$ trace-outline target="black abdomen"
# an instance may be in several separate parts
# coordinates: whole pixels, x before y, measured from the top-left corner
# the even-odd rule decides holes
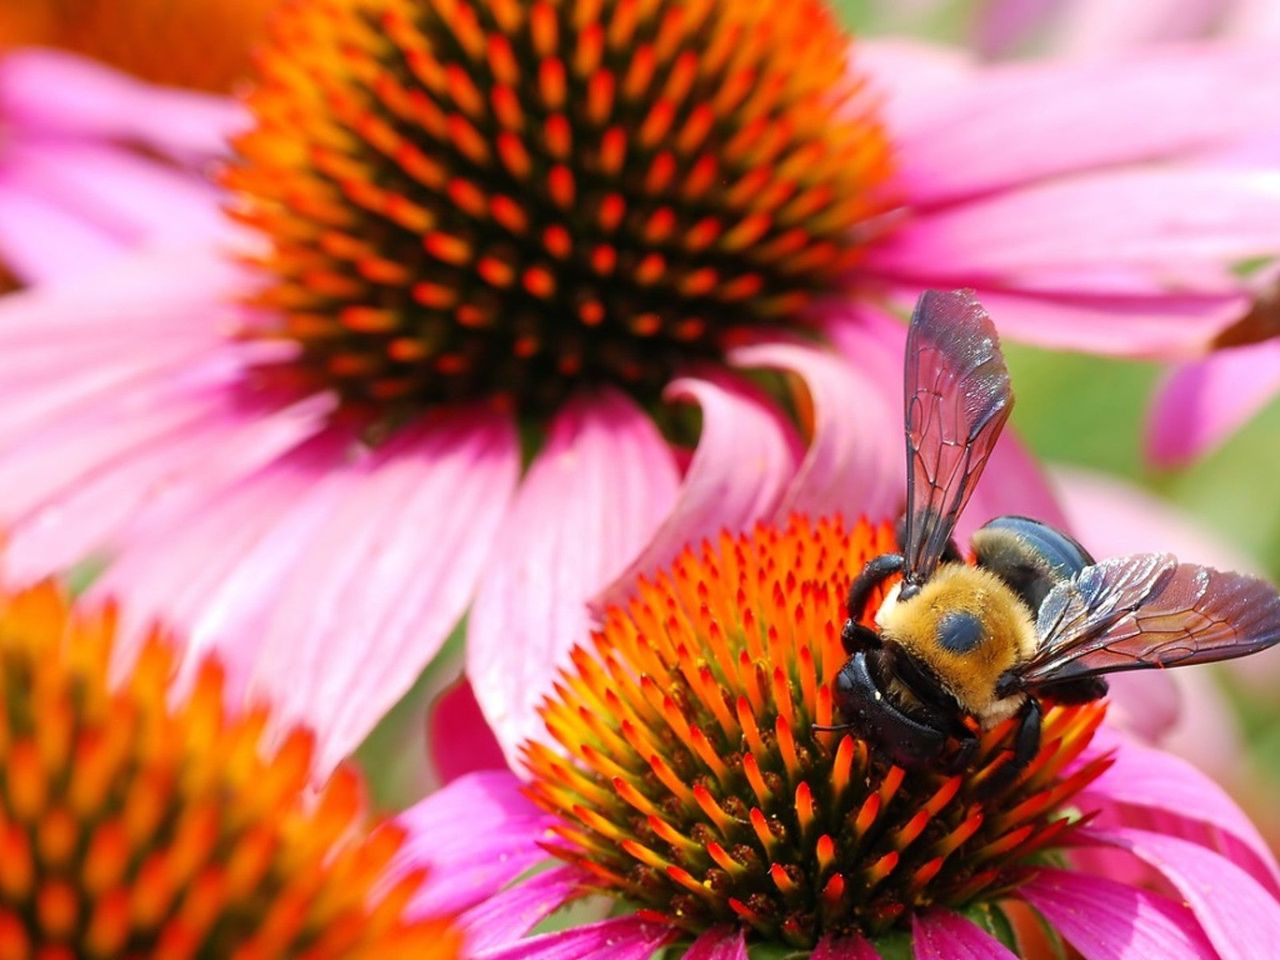
[[[1059,582],[1074,577],[1079,571],[1095,562],[1091,555],[1076,541],[1066,534],[1040,521],[1018,516],[1002,516],[992,520],[975,532],[971,542],[979,565],[998,575],[1017,592],[1034,614],[1047,593]]]

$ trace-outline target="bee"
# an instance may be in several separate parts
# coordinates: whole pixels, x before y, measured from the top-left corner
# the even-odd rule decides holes
[[[928,291],[919,298],[910,323],[905,356],[905,414],[907,497],[901,554],[885,554],[870,561],[850,585],[842,641],[848,658],[836,677],[832,693],[844,723],[834,729],[855,728],[903,767],[941,766],[963,770],[975,753],[980,731],[1017,717],[1011,752],[989,782],[1008,785],[1039,752],[1043,699],[1069,704],[1093,701],[1107,694],[1106,673],[1226,660],[1256,652],[1280,642],[1280,596],[1270,584],[1253,577],[1180,562],[1168,553],[1139,554],[1097,561],[1073,538],[1038,520],[1014,516],[997,517],[976,531],[971,541],[974,564],[964,562],[951,536],[1011,411],[1014,398],[994,324],[970,291]],[[902,576],[874,613],[875,629],[861,623],[875,590],[896,573]]]

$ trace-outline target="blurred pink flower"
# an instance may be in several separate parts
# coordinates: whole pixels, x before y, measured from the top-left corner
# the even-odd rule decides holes
[[[226,236],[226,225],[217,208],[218,195],[203,171],[226,150],[225,136],[244,125],[243,110],[221,98],[151,86],[70,54],[30,49],[0,53],[0,264],[22,282],[31,283],[77,274],[109,262],[123,251],[154,243]]]
[[[1210,47],[1080,68],[1064,64],[978,70],[945,53],[897,44],[866,44],[856,62],[881,94],[901,205],[884,237],[868,237],[851,302],[827,308],[820,327],[842,351],[779,336],[732,348],[719,364],[690,365],[669,383],[664,399],[701,410],[701,430],[693,453],[673,448],[645,409],[614,385],[580,390],[554,412],[531,462],[523,466],[516,418],[486,403],[442,405],[419,413],[374,447],[329,391],[279,392],[259,376],[296,359],[296,344],[242,337],[263,318],[236,304],[260,288],[262,275],[210,243],[176,245],[92,276],[14,296],[0,306],[0,371],[7,389],[0,415],[0,520],[8,530],[7,576],[27,579],[99,554],[114,560],[94,591],[125,594],[136,617],[162,611],[203,647],[221,637],[254,638],[253,649],[228,654],[231,681],[277,701],[286,716],[319,718],[327,727],[325,764],[348,752],[407,688],[468,608],[468,673],[481,706],[508,753],[537,727],[534,708],[572,643],[591,623],[587,602],[614,582],[668,560],[675,545],[793,511],[892,514],[901,491],[899,314],[925,285],[973,286],[1009,337],[1128,353],[1175,351],[1211,336],[1238,316],[1247,301],[1227,266],[1240,257],[1280,250],[1280,190],[1267,177],[1198,166],[1193,155],[1280,117],[1280,101],[1262,92],[1276,70],[1270,57]],[[965,517],[971,525],[1004,511],[1058,517],[1029,460],[1011,440],[1003,446]],[[764,368],[785,372],[807,417],[803,436],[773,397],[741,375]],[[236,249],[261,252],[248,237]]]
[[[1077,798],[1074,804],[1093,822],[1082,834],[1080,854],[1068,854],[1066,864],[1043,868],[1010,895],[1029,903],[1085,960],[1202,957],[1247,960],[1266,955],[1280,933],[1276,862],[1255,829],[1220,788],[1187,764],[1156,750],[1099,733],[1080,764],[1110,751],[1114,765]],[[425,911],[459,910],[476,960],[526,960],[631,958],[647,960],[659,947],[681,941],[680,930],[629,914],[530,937],[529,930],[587,889],[588,876],[565,864],[539,873],[535,868],[548,858],[542,846],[557,821],[525,799],[520,780],[506,770],[469,774],[405,812],[401,819],[413,832],[409,850],[434,863],[436,872],[416,906]],[[915,915],[910,923],[916,958],[1002,960],[1015,954],[961,915],[937,908]],[[747,954],[742,931],[715,928],[696,939],[683,954],[688,959],[746,960]],[[857,937],[819,943],[814,958],[877,957],[869,943]],[[1123,880],[1127,868],[1137,877],[1159,877],[1160,892]]]

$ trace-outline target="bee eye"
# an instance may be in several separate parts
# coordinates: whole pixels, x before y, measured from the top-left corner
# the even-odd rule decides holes
[[[982,623],[975,615],[962,611],[954,611],[945,615],[939,622],[937,636],[939,644],[947,651],[956,654],[965,654],[973,651],[981,644],[984,634]]]

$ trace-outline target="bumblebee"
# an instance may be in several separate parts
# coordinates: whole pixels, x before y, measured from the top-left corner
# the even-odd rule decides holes
[[[1097,561],[1074,539],[1034,518],[999,516],[976,531],[971,540],[973,564],[964,563],[951,535],[1013,407],[1009,377],[993,322],[969,291],[927,292],[918,300],[907,335],[904,388],[907,465],[907,501],[901,553],[874,558],[851,584],[842,639],[848,659],[836,677],[832,693],[844,723],[877,744],[900,766],[965,768],[977,747],[979,732],[1016,716],[1013,749],[990,783],[1010,783],[1039,752],[1043,698],[1062,703],[1085,703],[1107,694],[1106,673],[1224,660],[1260,651],[1280,641],[1280,596],[1270,584],[1253,577],[1182,563],[1169,554],[1142,554]],[[902,574],[874,614],[875,629],[863,623],[876,590],[895,574]]]

